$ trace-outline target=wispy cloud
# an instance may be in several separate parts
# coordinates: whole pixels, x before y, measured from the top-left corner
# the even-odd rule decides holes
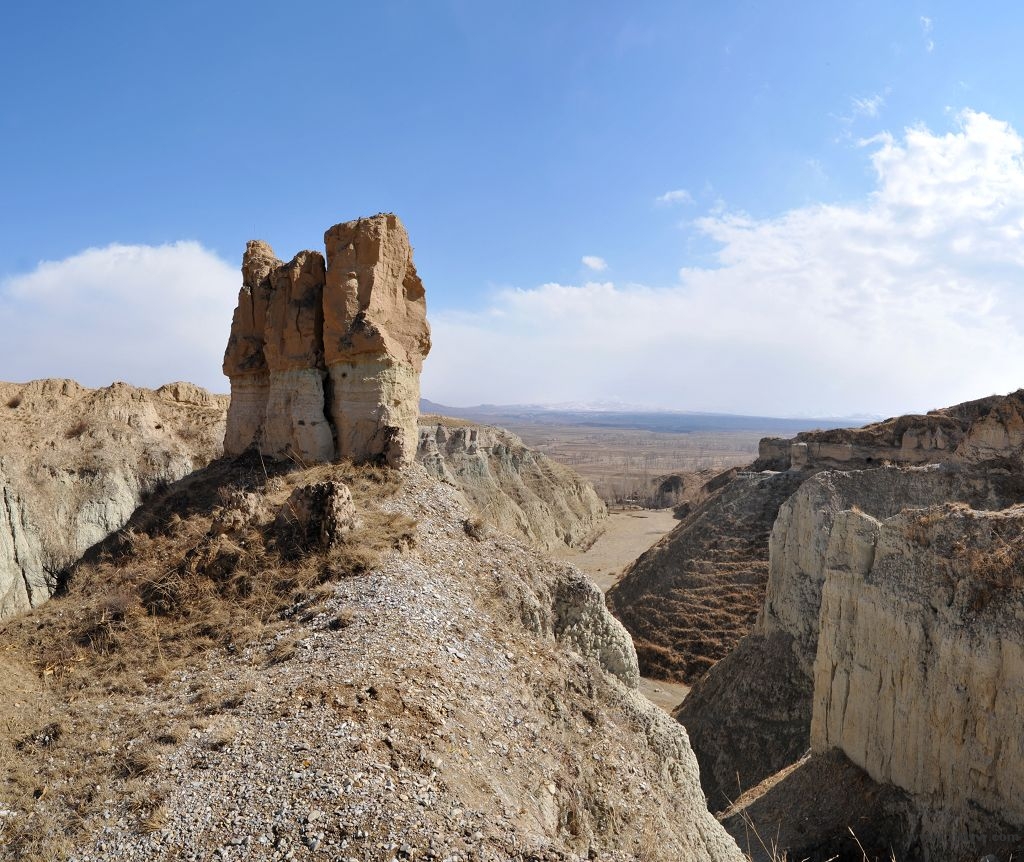
[[[925,47],[927,52],[934,52],[935,44],[932,36],[933,28],[933,20],[929,17],[925,16],[921,16],[919,20],[921,28],[925,41]]]
[[[914,126],[899,135],[878,135],[865,151],[876,176],[875,189],[861,200],[841,205],[813,204],[760,220],[729,211],[698,219],[696,228],[720,244],[715,267],[682,269],[677,285],[662,288],[614,283],[546,284],[532,289],[503,291],[480,313],[444,313],[433,317],[435,348],[426,366],[424,392],[448,403],[592,400],[612,398],[675,408],[801,414],[896,413],[930,408],[1019,387],[1024,360],[1024,298],[1018,286],[1024,282],[1024,142],[1014,128],[985,114],[965,111],[945,134]]]
[[[693,203],[693,198],[689,191],[682,189],[669,190],[655,198],[655,203],[662,205],[689,204]]]
[[[87,250],[62,260],[41,262],[33,271],[0,279],[0,316],[9,324],[0,343],[0,365],[5,379],[22,380],[44,376],[73,377],[86,385],[97,386],[120,380],[151,387],[183,378],[225,392],[228,384],[220,373],[221,358],[240,282],[237,270],[194,241],[159,246],[117,244]]]
[[[605,271],[608,267],[607,263],[602,257],[596,256],[586,255],[581,258],[582,264],[589,269],[596,272]]]
[[[877,117],[880,109],[885,103],[885,95],[878,93],[865,97],[854,97],[851,101],[854,116]]]

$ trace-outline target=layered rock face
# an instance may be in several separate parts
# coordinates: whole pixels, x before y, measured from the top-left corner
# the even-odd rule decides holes
[[[979,509],[998,510],[1019,500],[1024,489],[1019,478],[1002,470],[980,472],[955,465],[912,468],[884,468],[847,472],[821,472],[804,481],[780,509],[769,539],[769,570],[765,602],[752,632],[698,683],[675,714],[688,729],[701,766],[703,784],[713,806],[724,806],[731,798],[798,759],[809,748],[814,666],[819,640],[819,615],[834,524],[840,514],[853,507],[877,519],[889,518],[908,508],[958,501]]]
[[[416,451],[420,370],[430,347],[423,286],[415,270],[407,233],[396,215],[384,214],[335,225],[325,233],[326,259],[316,251],[301,252],[284,265],[265,242],[249,242],[243,261],[243,281],[222,368],[231,381],[232,396],[225,442],[226,454],[237,454],[254,445],[265,455],[318,463],[340,457],[360,461],[380,458],[393,467],[411,463]]]
[[[1024,462],[1024,388],[1006,396],[992,396],[919,415],[902,416],[859,428],[804,432],[791,439],[769,438],[761,441],[756,469],[862,469],[886,463],[914,465],[954,462],[971,464],[1004,465],[1020,469]]]
[[[226,400],[189,383],[173,383],[154,391],[116,383],[104,389],[89,390],[70,380],[50,379],[21,384],[0,383],[0,620],[47,601],[59,584],[62,571],[94,544],[124,525],[147,492],[163,483],[177,480],[220,455]]]
[[[441,417],[424,417],[419,426],[418,460],[430,474],[458,488],[483,520],[498,530],[523,539],[538,548],[551,550],[561,546],[586,547],[602,529],[607,517],[606,507],[591,485],[572,470],[527,447],[513,433],[490,426],[477,426]]]
[[[826,575],[821,597],[819,645],[815,661],[811,743],[816,752],[837,748],[877,781],[904,788],[923,802],[925,843],[946,851],[975,848],[963,833],[975,807],[997,814],[1017,829],[1024,828],[1024,738],[1020,735],[1024,706],[1024,505],[997,512],[979,512],[960,505],[907,511],[883,521],[850,509],[836,516],[826,556]]]
[[[746,806],[795,823],[821,816],[812,795],[796,790],[837,755],[873,786],[846,799],[847,822],[871,820],[878,794],[897,788],[901,839],[912,858],[937,859],[1005,852],[1024,841],[1019,721],[1024,711],[1024,490],[1019,428],[1020,392],[928,414],[927,427],[944,430],[944,444],[933,434],[927,447],[908,447],[907,452],[939,452],[933,465],[816,472],[782,506],[769,538],[770,564],[765,602],[754,631],[700,681],[676,713],[689,732],[712,808],[722,808],[740,792],[770,778]],[[921,425],[917,416],[881,423],[897,436],[881,437],[879,427],[835,433],[850,440],[876,438],[891,457]],[[862,465],[882,460],[865,448],[851,456]],[[781,820],[757,824],[773,835]],[[794,843],[791,848],[800,859],[809,845]],[[794,769],[805,778],[778,780]],[[770,441],[761,454],[770,457],[776,444]]]

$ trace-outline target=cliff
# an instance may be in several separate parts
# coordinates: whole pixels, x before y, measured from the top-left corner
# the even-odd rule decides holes
[[[752,633],[698,683],[675,714],[688,729],[712,808],[727,808],[740,792],[744,798],[728,812],[729,831],[738,837],[756,814],[761,833],[782,836],[780,848],[799,856],[840,852],[840,835],[811,785],[826,775],[849,789],[839,803],[846,825],[861,824],[867,839],[898,849],[898,858],[967,858],[1013,851],[1024,841],[1018,723],[1022,708],[1022,665],[1024,486],[1018,435],[1020,392],[1001,399],[986,399],[920,417],[892,420],[873,428],[828,433],[844,443],[874,441],[890,456],[901,451],[938,453],[935,464],[817,471],[781,507],[769,541],[770,565],[764,604]],[[802,460],[803,472],[837,457],[835,451],[798,449],[822,460]],[[861,465],[885,460],[860,447],[853,460]],[[943,429],[944,437],[920,435],[920,428]],[[932,441],[926,446],[905,447],[909,438]]]
[[[562,546],[585,547],[597,536],[607,517],[607,510],[591,485],[572,470],[527,447],[512,433],[495,427],[474,425],[441,417],[422,417],[419,427],[419,442],[416,458],[431,475],[458,488],[483,520],[500,531],[519,538],[540,549],[549,550]]]
[[[713,806],[724,807],[735,795],[797,760],[809,747],[814,664],[818,649],[821,593],[827,570],[827,554],[836,517],[853,507],[880,520],[908,509],[956,501],[979,508],[997,510],[1017,501],[1024,490],[1021,478],[1000,470],[982,472],[956,465],[913,468],[890,467],[848,472],[821,472],[811,477],[782,505],[770,535],[768,580],[763,606],[751,633],[697,684],[675,714],[688,729],[701,765],[702,782]]]
[[[884,464],[919,465],[952,462],[991,466],[1005,466],[1019,471],[1024,463],[1024,395],[1023,389],[1004,396],[992,396],[933,411],[923,415],[906,415],[858,428],[803,432],[790,439],[768,438],[760,443],[760,456],[753,469],[861,469]]]
[[[815,658],[811,742],[814,752],[837,748],[879,783],[896,785],[917,800],[922,820],[922,842],[930,858],[995,850],[1003,842],[979,843],[976,810],[1000,816],[1024,840],[1024,744],[1020,731],[1024,710],[1024,505],[990,513],[950,504],[905,512],[881,521],[861,512],[845,511],[836,517],[829,543],[821,601],[819,647]]]
[[[149,491],[202,467],[220,454],[226,399],[186,383],[173,383],[154,391],[116,383],[103,389],[89,390],[70,380],[46,379],[23,384],[0,383],[0,619],[46,602],[60,583],[63,571],[82,555],[85,550],[122,526]]]

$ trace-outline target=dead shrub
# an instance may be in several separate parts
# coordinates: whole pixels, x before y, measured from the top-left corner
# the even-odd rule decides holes
[[[14,409],[20,406],[22,402],[22,397],[19,395],[15,395],[8,399],[6,406],[11,409]]]
[[[81,437],[89,430],[90,426],[88,422],[84,419],[81,419],[65,431],[65,439],[76,439]]]

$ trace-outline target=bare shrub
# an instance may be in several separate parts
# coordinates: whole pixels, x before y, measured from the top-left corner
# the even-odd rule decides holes
[[[65,439],[76,439],[81,437],[89,430],[90,426],[88,422],[84,419],[81,419],[65,431]]]

